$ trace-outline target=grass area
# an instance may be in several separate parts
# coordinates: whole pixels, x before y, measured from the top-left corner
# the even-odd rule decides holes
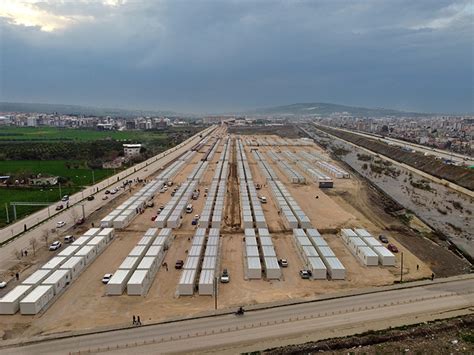
[[[4,161],[0,161],[0,175],[25,174],[38,174],[40,173],[67,178],[72,185],[77,186],[93,185],[93,178],[92,171],[94,171],[94,176],[95,182],[102,180],[114,173],[113,169],[95,169],[93,170],[85,166],[85,163],[80,161],[52,160],[41,161],[37,160],[6,160]],[[68,163],[72,167],[70,168],[66,167]]]
[[[120,141],[127,140],[143,142],[141,141],[166,138],[168,133],[156,131],[101,131],[97,130],[60,128],[50,127],[2,127],[0,130],[0,141],[91,141],[105,139],[112,139]]]
[[[0,228],[5,227],[7,219],[5,203],[8,203],[10,222],[13,218],[13,209],[9,204],[11,202],[50,202],[56,207],[56,202],[60,200],[59,187],[37,188],[11,188],[2,187],[0,190]],[[17,218],[19,219],[47,206],[17,206]],[[61,195],[70,195],[80,190],[80,187],[65,187],[61,189]],[[54,207],[51,207],[51,212],[54,212]]]

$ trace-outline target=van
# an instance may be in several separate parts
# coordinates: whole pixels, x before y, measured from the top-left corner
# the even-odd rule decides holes
[[[75,240],[74,236],[70,235],[68,235],[64,237],[64,243],[68,244],[73,242]]]
[[[267,202],[267,201],[266,197],[262,196],[260,196],[259,199],[262,204],[266,204]]]
[[[186,207],[186,213],[191,213],[193,212],[193,208],[192,204],[188,204]]]

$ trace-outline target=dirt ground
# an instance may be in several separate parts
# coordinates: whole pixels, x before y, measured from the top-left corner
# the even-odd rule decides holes
[[[259,192],[267,197],[268,203],[262,205],[278,257],[288,259],[289,267],[283,269],[282,280],[245,280],[243,261],[243,231],[240,227],[240,207],[234,186],[228,186],[230,192],[226,197],[225,213],[236,214],[228,219],[228,224],[222,226],[222,233],[220,266],[229,270],[231,283],[219,285],[218,304],[219,308],[296,299],[373,286],[391,284],[400,278],[400,252],[395,267],[364,267],[352,254],[334,230],[344,227],[363,227],[375,235],[384,232],[404,254],[404,280],[413,280],[428,277],[432,272],[429,266],[412,253],[412,249],[399,242],[401,235],[396,231],[387,232],[395,223],[395,218],[384,212],[382,207],[371,202],[361,193],[363,183],[356,178],[335,180],[335,187],[331,191],[319,189],[313,182],[303,185],[291,185],[276,166],[272,166],[295,199],[308,216],[316,228],[320,229],[328,243],[347,269],[347,279],[342,281],[319,280],[315,281],[302,280],[297,273],[303,266],[303,262],[292,240],[292,232],[284,228],[268,187],[264,186]],[[160,205],[165,204],[171,198],[170,191],[155,196],[155,207],[148,209],[134,220],[126,230],[118,231],[114,241],[44,313],[34,316],[0,316],[0,329],[5,329],[4,340],[18,337],[27,338],[34,335],[102,328],[129,324],[133,315],[140,315],[142,321],[153,322],[206,312],[214,310],[214,299],[208,296],[177,297],[176,290],[182,270],[175,270],[173,266],[177,259],[185,259],[196,227],[191,225],[192,216],[201,213],[205,200],[203,190],[210,185],[222,147],[221,143],[199,186],[201,193],[197,201],[193,201],[194,213],[184,216],[181,227],[173,231],[174,238],[164,260],[170,266],[168,270],[160,268],[146,296],[142,297],[125,295],[109,297],[105,296],[105,287],[100,280],[105,273],[113,273],[148,228],[155,227],[151,219]],[[210,146],[208,143],[178,174],[174,180],[175,184],[183,182]],[[259,168],[246,146],[250,167],[255,182],[265,183]],[[233,154],[230,170],[230,185],[237,184]],[[310,147],[283,147],[290,150],[321,150],[314,145]],[[93,218],[97,221],[111,210],[112,206],[106,211],[101,211]],[[349,203],[361,200],[366,211],[361,209],[361,205]]]
[[[443,320],[417,325],[361,334],[354,336],[325,340],[297,345],[265,350],[262,354],[276,355],[281,354],[307,354],[311,353],[326,354],[383,354],[387,353],[444,354],[451,354],[455,353],[472,354],[474,350],[474,319],[471,315],[451,319]]]

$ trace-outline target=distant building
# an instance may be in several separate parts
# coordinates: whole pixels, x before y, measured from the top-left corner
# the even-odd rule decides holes
[[[58,184],[58,181],[59,177],[57,176],[53,177],[45,177],[31,178],[29,179],[29,183],[30,185],[39,186],[49,185],[52,186]]]
[[[128,158],[134,157],[135,156],[139,156],[142,145],[140,144],[123,144],[124,152],[125,157]]]
[[[120,158],[120,157],[111,161],[105,162],[102,164],[102,168],[105,169],[116,169],[121,168],[123,162],[123,158]]]
[[[37,118],[35,117],[28,117],[27,120],[27,126],[30,127],[37,127],[38,123],[37,122]]]

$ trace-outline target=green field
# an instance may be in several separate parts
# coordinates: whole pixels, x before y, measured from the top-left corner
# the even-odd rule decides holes
[[[0,175],[11,175],[20,173],[31,174],[47,174],[53,176],[59,176],[68,178],[70,183],[79,187],[93,184],[93,180],[92,169],[86,168],[84,162],[78,161],[52,160],[41,161],[39,160],[6,160],[4,161],[0,161]],[[94,176],[95,182],[99,181],[111,175],[113,175],[114,171],[110,169],[94,169]],[[67,168],[67,163],[71,164],[71,168]]]
[[[112,139],[120,141],[128,140],[133,141],[143,141],[166,138],[167,134],[163,132],[155,131],[104,131],[81,129],[65,129],[50,127],[2,127],[0,130],[0,141],[91,141],[105,139]]]
[[[43,188],[11,188],[2,187],[0,190],[0,228],[5,227],[7,219],[5,203],[8,203],[10,221],[13,219],[13,209],[9,204],[11,202],[49,202],[53,203],[53,206],[56,206],[56,201],[60,200],[59,187]],[[19,219],[33,213],[38,210],[47,207],[45,206],[17,206],[17,218]],[[60,189],[63,196],[67,194],[70,195],[80,190],[80,187],[65,187]],[[54,208],[51,208],[51,212],[53,213]]]

